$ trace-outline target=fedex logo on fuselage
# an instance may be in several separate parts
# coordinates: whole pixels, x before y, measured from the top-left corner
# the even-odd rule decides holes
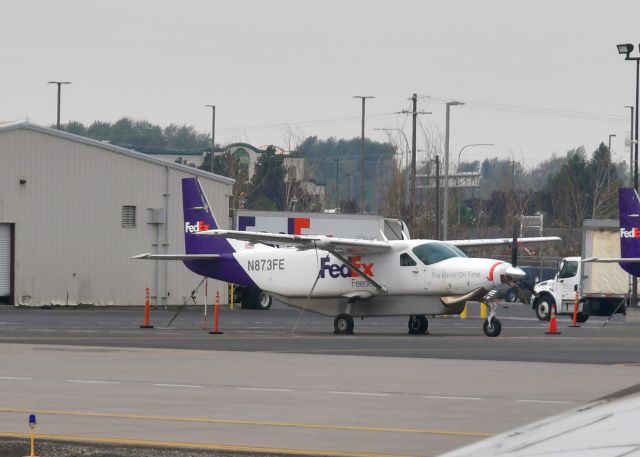
[[[194,224],[190,224],[189,222],[185,222],[185,233],[195,233],[207,230],[209,230],[209,224],[207,224],[202,221],[198,221]]]
[[[640,238],[640,228],[635,227],[630,229],[631,230],[625,230],[625,228],[621,227],[620,230],[620,237],[623,238]]]
[[[352,270],[347,264],[334,264],[330,263],[330,257],[326,256],[321,259],[320,277],[325,279],[325,271],[330,277],[334,278],[343,277],[343,278],[356,277],[360,276],[357,272]],[[374,263],[361,263],[361,256],[348,257],[349,262],[366,275],[371,277],[375,276],[372,270]]]

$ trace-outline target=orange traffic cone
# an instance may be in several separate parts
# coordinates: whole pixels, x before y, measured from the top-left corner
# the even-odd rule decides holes
[[[551,309],[551,313],[548,330],[544,333],[553,335],[562,333],[557,330],[556,305],[552,305]]]

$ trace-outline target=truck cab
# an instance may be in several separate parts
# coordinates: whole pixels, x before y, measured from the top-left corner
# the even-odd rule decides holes
[[[557,314],[572,314],[576,295],[576,288],[579,287],[582,271],[582,263],[580,257],[568,257],[561,260],[558,267],[558,271],[553,279],[538,283],[534,288],[536,296],[533,302],[533,307],[539,320],[548,320],[550,317],[551,307],[555,305]],[[583,305],[579,304],[579,314],[578,319],[583,322],[587,320],[588,316],[581,316],[582,306]]]

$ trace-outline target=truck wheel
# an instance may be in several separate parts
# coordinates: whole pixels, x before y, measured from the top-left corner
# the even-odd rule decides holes
[[[334,324],[334,333],[339,334],[352,334],[354,327],[354,323],[353,319],[348,313],[342,313],[335,317]]]
[[[589,315],[581,313],[579,313],[578,312],[576,321],[579,323],[584,323],[589,319]]]
[[[554,300],[545,296],[541,296],[534,300],[534,307],[537,318],[542,321],[547,321],[550,319],[551,311],[551,306],[555,305]]]
[[[497,337],[501,332],[501,322],[495,317],[491,319],[491,323],[489,323],[489,319],[485,320],[483,326],[483,331],[486,336],[491,337]]]
[[[267,310],[271,308],[272,302],[272,297],[266,293],[262,291],[258,291],[257,296],[257,298],[255,302],[255,307],[258,309],[263,310]]]

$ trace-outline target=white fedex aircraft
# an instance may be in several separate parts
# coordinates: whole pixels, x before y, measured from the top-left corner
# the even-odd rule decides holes
[[[481,300],[491,305],[491,312],[483,327],[486,336],[498,336],[501,330],[501,323],[495,316],[496,304],[491,298],[503,288],[508,288],[527,275],[524,271],[506,262],[479,258],[468,258],[458,247],[501,245],[512,243],[512,238],[449,241],[415,240],[373,241],[327,237],[322,235],[295,235],[227,230],[220,230],[197,178],[184,178],[183,183],[183,199],[185,242],[185,254],[169,255],[140,254],[135,259],[182,260],[189,269],[200,275],[260,289],[287,304],[325,315],[335,316],[334,325],[335,333],[353,333],[354,317],[407,315],[410,333],[426,333],[428,325],[427,316],[459,314],[468,300]],[[532,237],[517,240],[524,242],[557,241],[558,237]]]

